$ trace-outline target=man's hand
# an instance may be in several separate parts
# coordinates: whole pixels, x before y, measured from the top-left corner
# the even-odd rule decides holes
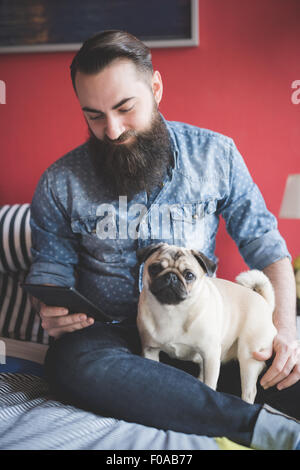
[[[48,334],[56,339],[65,333],[72,332],[84,328],[93,324],[95,319],[88,317],[83,313],[69,314],[67,309],[58,307],[51,307],[46,305],[35,298],[31,298],[32,305],[40,316],[42,320],[41,326]]]
[[[273,353],[275,354],[272,364],[262,378],[260,382],[264,389],[274,386],[279,390],[286,388],[296,383],[300,377],[300,345],[297,339],[296,316],[296,290],[294,273],[292,265],[288,258],[283,258],[267,266],[263,271],[270,279],[274,289],[276,302],[276,307],[273,313],[273,321],[278,333],[273,342],[273,349],[252,353],[255,359],[264,361],[271,358]]]
[[[271,358],[274,350],[275,356],[272,364],[262,378],[260,382],[261,386],[265,389],[276,385],[278,390],[281,390],[295,384],[300,378],[300,343],[296,340],[291,340],[287,337],[279,333],[274,339],[273,344],[273,351],[270,349],[266,349],[262,351],[252,353],[255,359],[264,361]]]

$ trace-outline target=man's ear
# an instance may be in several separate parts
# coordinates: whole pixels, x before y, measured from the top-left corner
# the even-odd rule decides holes
[[[194,250],[191,250],[192,253],[195,257],[205,272],[211,277],[212,277],[215,272],[216,271],[217,265],[208,258],[202,253],[198,251]]]
[[[154,98],[157,104],[158,107],[162,98],[163,90],[163,85],[161,76],[159,72],[157,71],[156,70],[153,74],[152,79],[152,90]]]
[[[164,243],[160,242],[162,243],[155,244],[151,244],[145,247],[138,249],[136,254],[139,264],[141,264],[147,260],[155,251],[159,250]]]

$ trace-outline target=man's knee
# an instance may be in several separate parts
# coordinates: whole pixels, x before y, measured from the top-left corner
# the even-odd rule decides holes
[[[99,328],[90,327],[85,330],[79,330],[75,332],[66,334],[54,341],[48,350],[45,360],[45,371],[48,382],[52,391],[61,397],[66,392],[69,397],[67,390],[73,391],[80,386],[89,387],[89,383],[92,388],[96,376],[97,378],[97,385],[109,381],[109,376],[115,369],[116,364],[120,363],[121,359],[128,357],[131,352],[130,348],[122,334],[117,334],[117,331],[103,325]]]

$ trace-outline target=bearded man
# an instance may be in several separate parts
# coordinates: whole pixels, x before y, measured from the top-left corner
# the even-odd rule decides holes
[[[141,41],[126,32],[105,31],[87,40],[76,55],[71,65],[72,82],[91,135],[88,141],[55,162],[41,177],[32,202],[31,215],[33,263],[26,282],[71,286],[75,286],[110,316],[113,321],[105,323],[95,321],[84,314],[70,314],[66,309],[42,305],[39,309],[43,327],[55,339],[48,351],[45,366],[50,387],[57,398],[100,414],[161,429],[210,436],[226,436],[239,443],[256,448],[297,448],[300,438],[300,424],[276,412],[266,410],[264,402],[299,419],[299,347],[297,341],[295,321],[295,287],[289,254],[284,241],[277,230],[276,219],[266,208],[263,200],[232,140],[217,133],[182,123],[167,122],[158,110],[163,90],[162,79],[158,71],[153,71],[150,51]],[[263,360],[272,358],[257,395],[257,403],[250,405],[233,395],[212,390],[196,379],[188,364],[171,361],[166,357],[160,363],[141,357],[141,346],[136,324],[137,306],[142,269],[137,262],[136,249],[161,241],[198,249],[214,262],[215,238],[221,213],[244,259],[250,267],[263,270],[273,281],[277,304],[274,320],[278,333],[274,341],[273,351],[257,352],[257,358]],[[234,393],[230,388],[238,374],[233,365],[221,374],[219,389]],[[135,236],[123,229],[134,221],[136,225]],[[167,221],[157,209],[169,207]],[[122,197],[127,199],[125,205],[119,204]]]

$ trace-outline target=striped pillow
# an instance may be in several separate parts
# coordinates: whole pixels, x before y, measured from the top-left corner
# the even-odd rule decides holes
[[[0,336],[9,338],[48,344],[49,340],[47,333],[41,328],[41,321],[32,308],[29,297],[22,289],[21,284],[24,281],[31,262],[31,231],[29,223],[30,217],[30,204],[16,204],[14,205],[6,205],[0,208]]]
[[[36,343],[49,344],[49,336],[41,326],[41,320],[32,307],[29,297],[19,284],[25,280],[26,272],[22,271],[13,275],[6,273],[0,273],[0,336],[13,339],[35,342]]]
[[[3,206],[0,210],[0,272],[15,272],[21,270],[28,270],[31,262],[31,231],[29,223],[30,217],[30,204],[16,204],[11,206],[7,205]]]

